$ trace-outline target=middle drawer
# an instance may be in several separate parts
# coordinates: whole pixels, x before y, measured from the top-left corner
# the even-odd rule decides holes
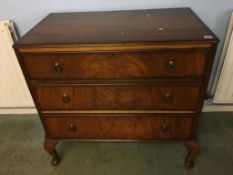
[[[33,85],[32,88],[34,92],[37,102],[41,110],[195,110],[200,92],[201,87],[200,84],[164,84],[124,85],[89,85],[85,84],[79,85]]]

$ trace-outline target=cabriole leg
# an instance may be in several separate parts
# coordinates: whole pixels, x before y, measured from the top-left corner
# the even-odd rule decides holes
[[[184,145],[188,150],[188,152],[186,157],[185,162],[186,167],[191,168],[193,168],[195,164],[194,163],[194,158],[198,153],[199,146],[197,140],[189,140],[191,141],[186,141],[185,140]]]
[[[51,164],[54,165],[58,165],[60,163],[60,159],[57,153],[56,148],[57,143],[58,145],[59,140],[57,140],[46,138],[44,142],[44,147],[47,152],[52,156],[52,159]]]

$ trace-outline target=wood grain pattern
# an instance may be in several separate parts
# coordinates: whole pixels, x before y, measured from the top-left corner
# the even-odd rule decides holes
[[[98,115],[94,117],[63,117],[58,115],[58,117],[46,117],[45,122],[48,127],[48,134],[51,138],[66,139],[115,139],[138,140],[185,140],[191,138],[192,128],[192,117],[168,116],[170,117],[162,116],[157,116],[155,117],[151,116],[129,117],[125,116],[119,117],[104,116]]]
[[[200,88],[198,84],[162,84],[158,85],[112,85],[107,86],[103,85],[76,85],[64,86],[60,85],[56,86],[53,85],[49,86],[35,86],[34,90],[36,98],[40,106],[41,110],[157,110],[195,110],[200,93]],[[64,99],[64,95],[65,95],[67,99]]]
[[[198,78],[202,77],[206,60],[207,53],[208,53],[206,49],[179,49],[175,50],[167,50],[140,52],[124,52],[90,53],[73,53],[61,54],[63,53],[40,54],[24,53],[23,58],[31,79],[81,79],[126,79],[145,78],[183,78]],[[174,71],[168,70],[169,62],[174,62]]]

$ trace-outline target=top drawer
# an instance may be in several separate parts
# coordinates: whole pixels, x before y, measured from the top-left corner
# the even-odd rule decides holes
[[[75,79],[79,80],[86,79],[135,79],[145,78],[149,79],[156,78],[201,78],[204,73],[204,69],[207,57],[207,50],[203,49],[181,49],[177,50],[165,50],[155,51],[121,52],[75,53],[23,53],[22,56],[30,79],[54,79],[58,80],[67,79]]]

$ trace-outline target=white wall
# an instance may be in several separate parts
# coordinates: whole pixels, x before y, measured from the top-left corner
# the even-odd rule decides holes
[[[116,10],[127,9],[142,9],[159,8],[182,7],[191,7],[200,17],[217,35],[221,41],[212,74],[210,84],[211,87],[219,57],[226,31],[228,22],[230,17],[230,14],[233,10],[233,0],[168,0],[103,0],[38,0],[40,1],[32,0],[0,0],[0,20],[6,19],[10,19],[14,21],[16,25],[21,36],[27,32],[31,28],[49,13],[53,12],[88,11]],[[210,92],[210,86],[209,89]]]

